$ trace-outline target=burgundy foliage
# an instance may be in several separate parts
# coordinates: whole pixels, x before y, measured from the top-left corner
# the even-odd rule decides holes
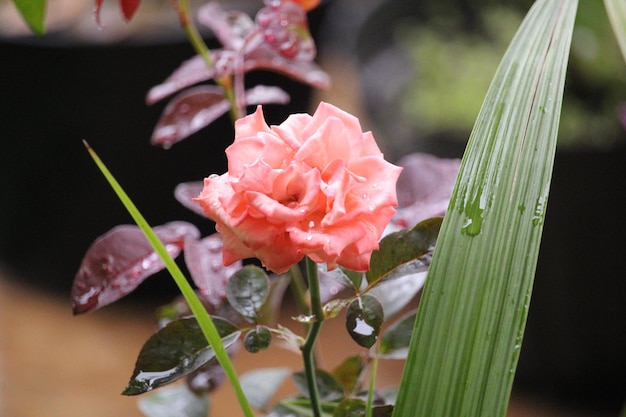
[[[119,0],[120,8],[122,11],[123,16],[126,21],[130,21],[139,7],[141,0]],[[100,26],[100,13],[102,5],[104,0],[95,0],[94,16],[95,16],[96,21]]]
[[[192,239],[188,239],[185,243],[184,251],[185,261],[192,279],[198,288],[204,300],[214,307],[218,306],[223,302],[226,297],[226,284],[230,276],[242,268],[241,262],[237,262],[229,266],[223,266],[222,258],[223,243],[220,234],[214,234],[201,240]]]
[[[90,246],[83,260],[75,277],[71,293],[71,299],[74,314],[81,314],[109,304],[123,297],[131,292],[148,277],[163,269],[164,265],[158,255],[153,249],[138,226],[130,225],[120,225],[101,236]],[[186,239],[198,239],[199,231],[193,224],[177,221],[154,227],[154,231],[164,245],[171,256],[176,257],[183,248]]]
[[[329,76],[313,62],[316,54],[316,48],[308,29],[306,13],[297,3],[288,2],[270,2],[258,12],[255,21],[242,12],[224,11],[218,3],[212,2],[199,9],[198,21],[211,29],[224,48],[211,50],[212,65],[208,64],[199,54],[184,62],[162,83],[152,88],[147,94],[146,103],[152,104],[179,92],[165,110],[155,129],[152,139],[153,144],[168,147],[206,126],[228,111],[230,105],[220,87],[214,86],[198,87],[179,93],[183,90],[205,81],[229,79],[234,84],[236,99],[240,108],[258,104],[286,104],[289,100],[288,94],[276,87],[259,86],[243,92],[243,75],[254,70],[267,70],[279,73],[318,88],[329,88]]]
[[[443,216],[447,208],[456,179],[460,164],[460,159],[445,159],[422,153],[414,153],[401,158],[396,164],[404,168],[397,183],[398,206],[397,213],[392,220],[393,224],[402,228],[411,228],[420,222],[429,218]]]

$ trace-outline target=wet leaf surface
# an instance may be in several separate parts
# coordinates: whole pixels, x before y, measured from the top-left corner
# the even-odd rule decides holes
[[[265,272],[261,268],[250,265],[241,269],[231,276],[227,283],[226,292],[227,298],[230,304],[245,318],[251,322],[255,323],[260,320],[260,313],[267,297],[269,293],[269,280]]]
[[[155,273],[164,269],[164,265],[145,237],[140,228],[134,225],[120,225],[96,239],[88,249],[84,257],[74,280],[71,292],[71,299],[74,314],[81,314],[107,305],[123,297],[131,292],[147,278]],[[165,246],[169,254],[174,258],[180,253],[186,239],[198,239],[199,231],[194,225],[184,222],[172,222],[161,226],[153,227],[154,231]]]
[[[248,352],[252,353],[256,353],[260,351],[268,348],[271,342],[272,336],[270,330],[265,326],[258,326],[246,332],[244,339],[244,347]]]
[[[399,312],[415,299],[417,295],[423,287],[425,283],[427,275],[427,271],[414,273],[407,272],[398,278],[390,278],[383,281],[368,292],[368,294],[375,296],[380,302],[385,313],[386,320],[391,320]],[[403,271],[405,268],[401,267],[396,270],[390,276]]]
[[[195,318],[191,317],[170,322],[149,338],[142,348],[137,359],[134,370],[129,383],[123,392],[123,395],[138,395],[175,381],[195,371],[206,364],[215,357],[214,351],[209,345]],[[212,318],[226,348],[235,343],[240,334],[237,328],[229,322],[218,317]]]
[[[199,196],[202,190],[204,185],[203,181],[192,181],[178,184],[175,188],[174,192],[174,196],[178,202],[182,204],[185,207],[205,218],[209,218],[204,212],[201,207],[197,202],[193,201],[193,198]]]
[[[158,391],[150,394],[139,399],[137,405],[143,414],[148,417],[169,417],[173,416],[182,417],[207,417],[209,410],[209,402],[208,397],[196,395],[183,384],[165,387]]]
[[[347,309],[346,316],[346,329],[354,341],[361,346],[368,348],[374,345],[380,332],[380,328],[384,320],[384,315],[382,307],[379,301],[373,296],[368,294],[364,294],[351,302]]]
[[[413,331],[416,315],[416,311],[415,310],[406,314],[386,329],[381,338],[378,351],[384,358],[401,359],[405,359],[408,352],[408,348]]]
[[[379,250],[373,252],[370,262],[370,269],[366,274],[367,281],[371,285],[388,278],[397,269],[403,267],[398,275],[401,276],[412,273],[422,272],[427,270],[431,254],[434,249],[443,218],[436,217],[423,221],[410,230],[403,230],[392,233],[386,236],[380,241]]]
[[[229,278],[235,273],[242,268],[242,262],[236,262],[229,266],[224,266],[222,262],[222,256],[223,242],[221,236],[216,233],[200,240],[194,239],[187,239],[185,243],[184,250],[185,263],[189,271],[191,278],[198,288],[201,294],[203,299],[213,306],[218,306],[226,299],[226,286]]]

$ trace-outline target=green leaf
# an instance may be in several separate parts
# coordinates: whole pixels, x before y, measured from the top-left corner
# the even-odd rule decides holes
[[[416,315],[416,311],[413,311],[406,314],[401,318],[386,329],[381,338],[378,350],[382,357],[392,359],[405,359],[407,354],[411,336],[413,332]]]
[[[47,4],[46,0],[13,0],[16,7],[32,31],[41,36],[45,33],[45,17]]]
[[[260,268],[252,265],[248,265],[232,275],[227,284],[226,291],[226,295],[229,302],[232,306],[250,322],[255,323],[260,320],[259,314],[266,300],[269,293],[269,280],[266,273]]]
[[[244,391],[252,407],[261,410],[265,410],[270,401],[285,380],[291,372],[289,368],[262,368],[249,371],[240,376],[240,381]]]
[[[288,400],[283,400],[277,408],[278,412],[276,414],[279,416],[292,417],[295,413],[297,417],[314,417],[314,415],[310,400],[306,399],[286,399]],[[334,411],[338,403],[324,402],[320,405],[322,409],[320,417],[332,417]],[[286,412],[285,413],[285,409],[290,411]],[[272,416],[274,416],[273,412]]]
[[[247,332],[244,338],[244,346],[247,351],[252,353],[256,353],[269,347],[272,338],[270,330],[265,326],[257,326]]]
[[[209,410],[209,400],[207,395],[199,396],[190,391],[184,383],[166,387],[139,399],[137,405],[141,412],[147,417],[169,417],[173,416],[182,417],[207,417]]]
[[[323,401],[332,401],[340,399],[344,397],[343,389],[334,376],[323,370],[317,369],[315,373],[320,399]],[[309,393],[307,381],[304,371],[300,371],[293,374],[293,383],[302,395],[308,398]]]
[[[361,346],[368,348],[372,346],[376,341],[382,324],[384,320],[384,315],[382,306],[375,296],[365,294],[351,301],[347,309],[346,316],[346,327],[353,340]]]
[[[135,395],[144,393],[177,380],[200,368],[214,358],[215,354],[203,334],[195,318],[184,318],[169,323],[149,338],[142,348],[136,362],[130,381],[122,395]],[[213,321],[221,337],[225,347],[227,347],[236,341],[240,333],[236,327],[229,322],[218,317],[212,317]]]
[[[338,367],[333,370],[332,374],[343,388],[345,393],[350,394],[360,389],[360,383],[361,377],[366,365],[365,359],[359,355],[354,355],[344,360]]]
[[[612,27],[616,36],[624,60],[626,61],[626,2],[623,0],[604,0],[605,7]]]
[[[577,5],[575,0],[539,0],[533,5],[504,56],[491,85],[468,144],[449,206],[441,230],[418,311],[415,328],[394,412],[395,417],[503,416],[506,412],[528,311],[553,165],[567,63]]]
[[[346,398],[339,403],[333,414],[333,417],[361,417],[365,415],[366,408],[366,404],[364,400],[353,398]]]
[[[431,218],[418,223],[413,229],[400,231],[389,234],[380,241],[379,250],[373,252],[370,262],[370,269],[365,275],[370,288],[371,287],[394,272],[401,276],[427,270],[428,264],[419,259],[428,254],[434,249],[442,220],[441,218]],[[397,271],[401,266],[401,270]]]

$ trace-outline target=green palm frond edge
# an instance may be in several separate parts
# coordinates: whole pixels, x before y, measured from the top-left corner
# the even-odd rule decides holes
[[[575,0],[543,0],[535,3],[524,20],[497,70],[469,140],[451,200],[443,223],[422,297],[393,417],[470,417],[505,416],[525,327],[537,261],[554,159],[566,70],[577,5]]]

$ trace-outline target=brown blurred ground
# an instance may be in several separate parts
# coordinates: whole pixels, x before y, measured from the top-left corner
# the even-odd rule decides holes
[[[132,371],[136,355],[153,330],[154,324],[150,312],[137,311],[128,306],[113,305],[96,312],[76,317],[72,316],[69,300],[59,299],[32,290],[15,283],[0,279],[0,417],[107,417],[142,416],[136,405],[136,399],[120,395]],[[601,415],[552,404],[515,393],[507,417],[606,417]],[[328,321],[323,330],[321,342],[323,365],[331,368],[340,363],[348,351],[358,350],[345,333],[341,320]],[[235,357],[235,365],[239,372],[258,367],[289,366],[293,369],[300,369],[299,357],[282,349],[272,349],[257,355],[241,353]],[[212,400],[212,417],[232,417],[240,415],[231,389],[226,385],[219,390]],[[401,364],[397,362],[385,362],[380,365],[381,373],[379,383],[385,387],[394,384],[401,371]],[[282,392],[292,392],[288,383]],[[286,312],[283,323],[287,323],[290,312]]]

